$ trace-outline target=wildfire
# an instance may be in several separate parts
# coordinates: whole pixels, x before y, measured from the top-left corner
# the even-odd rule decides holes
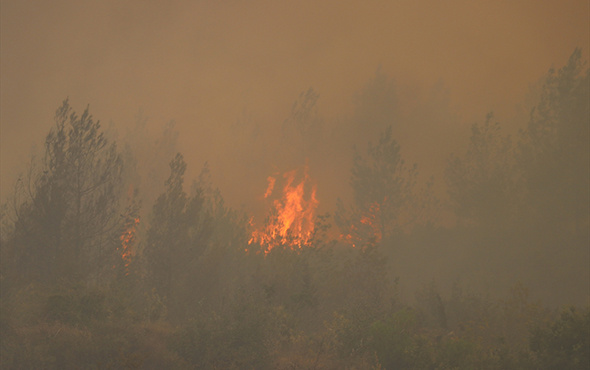
[[[139,224],[140,220],[139,218],[134,218],[134,221],[129,222],[124,232],[120,235],[121,245],[121,256],[124,262],[125,272],[127,276],[129,272],[128,269],[132,258],[135,254],[133,247],[133,243],[135,239],[136,231],[136,226]]]
[[[341,235],[341,240],[354,247],[368,243],[373,244],[373,243],[377,244],[381,241],[383,232],[381,222],[381,205],[377,202],[373,202],[368,207],[360,216],[360,219],[351,222],[348,233]]]
[[[380,242],[382,238],[382,228],[380,223],[381,217],[381,207],[379,203],[373,202],[370,206],[368,211],[361,217],[360,222],[368,228],[370,232],[374,237],[376,243]]]
[[[314,229],[315,212],[319,203],[316,197],[316,186],[311,184],[307,165],[301,170],[290,171],[282,175],[284,185],[281,193],[273,202],[272,211],[266,222],[265,226],[252,232],[249,244],[259,244],[266,255],[274,248],[278,246],[287,246],[294,250],[310,244]],[[263,198],[268,199],[275,192],[276,177],[268,176],[268,186]],[[254,228],[253,219],[250,223]]]

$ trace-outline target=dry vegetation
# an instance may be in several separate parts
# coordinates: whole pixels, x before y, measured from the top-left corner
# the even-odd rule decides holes
[[[550,71],[527,127],[514,142],[503,134],[492,115],[473,127],[468,152],[450,157],[446,173],[450,212],[457,221],[450,226],[436,223],[441,203],[432,192],[432,184],[421,184],[416,167],[406,164],[388,122],[370,129],[378,132],[366,149],[357,149],[350,168],[351,201],[340,201],[333,214],[316,215],[316,190],[307,171],[269,177],[269,217],[255,227],[249,216],[230,208],[211,184],[207,166],[189,191],[185,183],[186,164],[182,154],[172,155],[173,128],[168,127],[152,151],[166,154],[171,165],[163,176],[156,158],[147,165],[137,162],[137,146],[112,139],[86,110],[78,116],[66,100],[55,115],[56,124],[46,138],[44,157],[36,159],[16,185],[14,197],[2,207],[0,366],[7,369],[201,368],[208,369],[584,369],[590,368],[590,311],[588,307],[588,159],[588,70],[576,49],[566,67]],[[329,145],[315,110],[317,95],[311,90],[301,95],[285,125],[283,146],[301,166],[327,162],[322,145]],[[243,151],[240,163],[256,162],[255,152]],[[370,118],[368,106],[358,106],[358,117]],[[161,178],[157,194],[146,184]]]

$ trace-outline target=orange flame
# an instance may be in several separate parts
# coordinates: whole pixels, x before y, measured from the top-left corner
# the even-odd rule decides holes
[[[264,198],[268,198],[271,195],[275,185],[276,179],[270,176],[267,179],[268,182],[268,186],[266,191],[264,195]]]
[[[381,241],[383,233],[381,222],[381,206],[378,202],[374,202],[369,205],[367,210],[361,214],[358,221],[352,221],[347,234],[342,234],[340,239],[344,242],[354,247],[360,244],[372,243],[377,244]]]
[[[140,220],[139,218],[135,218],[134,220],[127,225],[127,227],[120,237],[121,243],[121,257],[124,262],[125,271],[125,275],[129,275],[129,266],[133,256],[136,254],[133,248],[133,244],[135,240],[136,230],[136,226],[139,224]]]
[[[315,219],[315,212],[319,203],[316,197],[316,186],[311,184],[307,166],[304,166],[300,182],[296,181],[299,170],[289,171],[283,175],[284,185],[280,198],[273,200],[273,210],[264,227],[253,231],[248,244],[259,244],[266,255],[274,248],[278,246],[288,246],[293,250],[309,244],[313,235]],[[269,184],[263,198],[269,198],[273,192],[276,181],[275,177],[268,177]],[[250,224],[254,226],[252,218]]]

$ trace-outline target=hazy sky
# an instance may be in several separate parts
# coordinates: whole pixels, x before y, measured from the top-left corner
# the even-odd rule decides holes
[[[207,159],[213,163],[225,153],[216,127],[235,121],[244,109],[255,112],[262,120],[282,122],[299,92],[313,86],[321,95],[321,109],[327,115],[336,117],[347,114],[353,94],[371,78],[379,67],[412,94],[423,95],[437,83],[442,83],[450,92],[450,102],[457,115],[456,125],[467,126],[491,110],[508,118],[527,93],[528,86],[543,76],[551,66],[561,67],[576,47],[582,47],[584,58],[588,59],[589,33],[589,4],[588,0],[467,1],[452,0],[438,1],[172,1],[120,0],[82,1],[1,0],[1,105],[0,122],[1,188],[3,200],[14,182],[19,166],[27,162],[33,144],[42,147],[43,139],[52,125],[53,113],[67,96],[76,110],[81,111],[89,104],[93,115],[107,125],[111,121],[122,131],[132,123],[140,108],[155,126],[175,118],[180,135],[180,144],[190,165],[198,168]]]

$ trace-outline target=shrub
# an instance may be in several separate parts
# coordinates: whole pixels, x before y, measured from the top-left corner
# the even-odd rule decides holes
[[[590,369],[590,308],[587,308],[584,313],[577,311],[574,307],[563,311],[558,319],[553,322],[549,327],[538,327],[532,331],[530,339],[530,348],[536,355],[540,363],[540,367],[544,369]]]

